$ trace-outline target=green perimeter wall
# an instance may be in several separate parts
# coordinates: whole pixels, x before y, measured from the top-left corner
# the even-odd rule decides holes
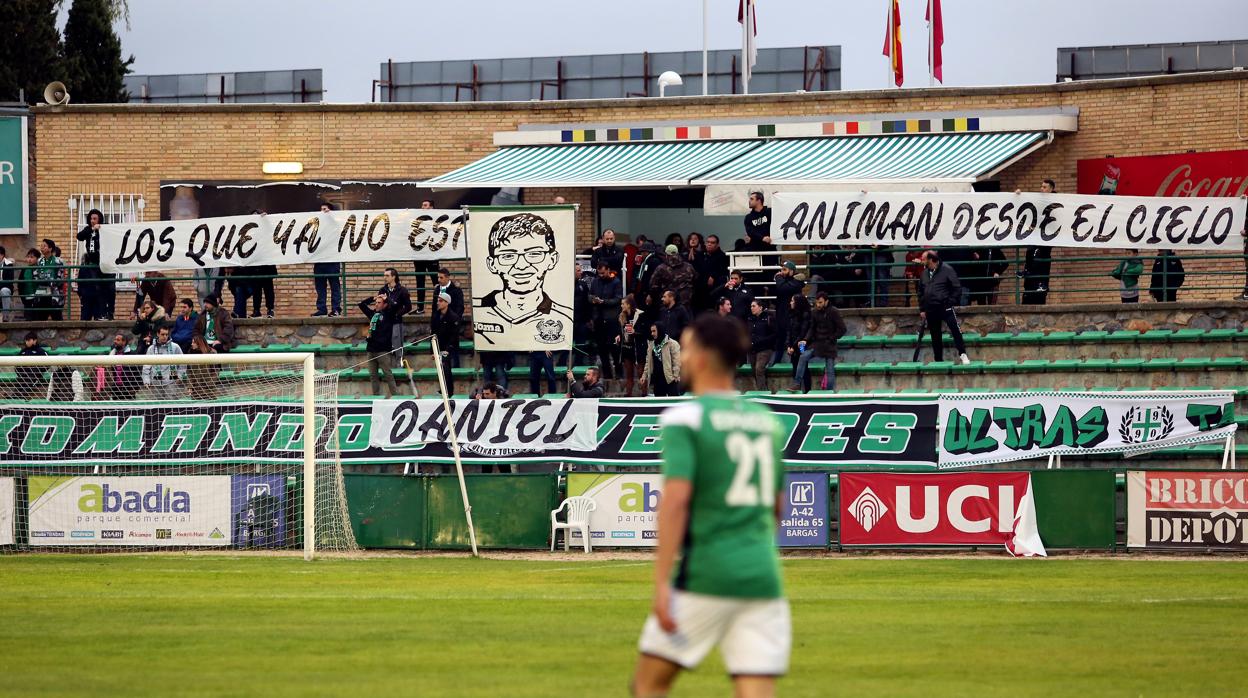
[[[452,476],[419,476],[347,474],[344,478],[351,525],[360,547],[421,550],[438,549],[467,549],[471,545],[457,478]],[[549,540],[549,512],[559,504],[556,474],[519,474],[515,475],[464,475],[479,548],[546,548]]]
[[[419,476],[346,474],[345,483],[352,528],[362,548],[432,550],[469,548],[469,539],[457,479],[452,476]],[[1112,471],[1044,470],[1031,472],[1038,526],[1046,549],[1114,549],[1116,516],[1115,475]],[[479,546],[485,548],[546,548],[549,543],[549,513],[560,503],[557,474],[465,475]]]

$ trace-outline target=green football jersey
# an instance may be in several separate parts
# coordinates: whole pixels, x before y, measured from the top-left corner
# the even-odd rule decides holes
[[[783,482],[782,438],[778,422],[767,407],[747,401],[734,392],[701,396],[665,410],[660,417],[664,478],[689,480],[693,486],[687,532],[683,544],[682,557],[674,573],[673,587],[689,592],[719,596],[751,598],[777,598],[783,594],[777,553],[774,502]]]

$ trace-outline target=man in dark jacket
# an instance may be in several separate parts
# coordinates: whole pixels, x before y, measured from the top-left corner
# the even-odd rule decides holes
[[[582,381],[575,381],[572,370],[567,371],[566,375],[569,385],[569,389],[566,395],[569,398],[583,399],[600,398],[604,397],[604,388],[599,369],[592,366],[586,369],[585,376]]]
[[[393,311],[396,321],[391,328],[392,338],[392,346],[401,349],[395,355],[396,362],[401,362],[403,353],[402,349],[404,341],[404,329],[403,318],[412,312],[413,308],[410,294],[407,288],[401,284],[397,269],[390,267],[383,271],[383,286],[379,289],[378,294],[386,296],[388,307]]]
[[[943,358],[943,339],[941,327],[942,323],[948,326],[961,362],[965,364],[970,364],[964,341],[954,309],[960,302],[962,291],[961,283],[953,268],[942,262],[938,253],[934,250],[929,250],[925,253],[924,262],[926,268],[921,278],[920,302],[920,316],[930,333],[933,350],[934,360],[940,362]]]
[[[791,299],[802,292],[805,286],[805,282],[796,276],[797,265],[791,261],[786,261],[779,272],[774,276],[775,290],[775,319],[777,335],[776,348],[770,366],[781,360],[787,348],[786,340],[788,335]]]
[[[838,310],[832,305],[827,292],[819,292],[816,296],[815,307],[811,314],[811,323],[808,335],[810,346],[807,351],[801,353],[796,372],[795,384],[790,388],[795,391],[809,392],[811,384],[810,365],[820,360],[824,367],[821,389],[828,390],[835,390],[835,372],[834,365],[837,354],[837,342],[846,332],[846,327]]]
[[[710,297],[713,307],[717,307],[719,302],[725,298],[731,300],[731,314],[744,322],[750,317],[750,303],[754,300],[754,295],[746,286],[741,272],[735,270],[730,273],[727,283],[711,290]]]
[[[18,366],[16,370],[17,384],[15,397],[21,399],[44,399],[46,394],[46,384],[43,380],[44,367]],[[25,335],[23,348],[19,351],[19,356],[48,356],[48,352],[41,346],[36,332],[29,332]]]
[[[592,309],[592,334],[595,350],[606,379],[614,379],[618,361],[616,339],[620,334],[619,316],[622,297],[622,284],[606,261],[600,261],[597,267],[597,274],[589,285],[589,299]]]
[[[607,267],[618,276],[622,271],[625,260],[624,250],[616,245],[616,234],[612,229],[606,229],[601,236],[602,244],[592,249],[591,258],[591,267],[596,270],[604,263]]]
[[[220,305],[219,297],[210,295],[203,299],[202,311],[197,318],[192,340],[201,339],[216,353],[226,353],[235,346],[235,332],[231,313]]]
[[[454,394],[454,388],[452,368],[458,365],[458,349],[460,333],[460,316],[451,310],[450,305],[452,298],[448,293],[443,292],[437,297],[436,302],[437,309],[436,318],[431,326],[431,330],[437,337],[442,357],[442,371],[448,394]]]
[[[750,302],[749,310],[750,314],[747,321],[750,340],[750,350],[747,356],[747,361],[751,366],[754,379],[755,390],[766,391],[768,387],[766,374],[768,365],[772,362],[776,340],[776,328],[773,314],[766,310],[761,300],[755,299]]]
[[[669,336],[679,342],[679,338],[685,327],[691,323],[692,319],[688,308],[678,303],[675,294],[670,290],[664,292],[662,296],[662,308],[659,313],[658,320]]]
[[[996,303],[997,290],[1000,284],[1002,274],[1008,269],[1008,261],[1000,247],[993,246],[972,249],[971,255],[975,278],[973,283],[965,284],[971,286],[970,302],[973,304],[992,305]]]
[[[707,278],[706,285],[711,288],[717,287],[726,284],[729,277],[730,261],[720,243],[720,238],[713,234],[706,237],[706,250],[703,256],[705,271]]]
[[[1185,280],[1185,273],[1181,259],[1171,250],[1161,250],[1154,259],[1150,287],[1150,293],[1157,302],[1176,302],[1178,289],[1182,286]]]
[[[1022,305],[1045,305],[1050,287],[1051,257],[1051,247],[1032,246],[1027,248],[1024,263],[1017,273],[1023,280]],[[1040,193],[1049,194],[1055,193],[1057,187],[1052,179],[1044,179],[1040,187]],[[1021,192],[1016,189],[1016,194]]]
[[[654,242],[647,242],[642,245],[641,261],[637,264],[636,277],[635,295],[643,310],[654,311],[660,304],[661,290],[651,295],[652,281],[655,272],[664,264],[664,257],[659,252]]]
[[[91,209],[87,215],[87,225],[77,233],[77,239],[80,243],[79,268],[77,275],[82,320],[97,320],[110,319],[116,294],[115,281],[112,276],[102,273],[100,269],[100,246],[99,229],[104,221],[102,212],[97,209]]]
[[[375,297],[361,301],[357,306],[369,320],[369,325],[366,346],[368,353],[367,363],[369,368],[372,392],[374,396],[381,394],[383,376],[386,397],[393,397],[399,390],[393,374],[393,326],[398,320],[397,309],[390,305],[386,295],[378,293]]]

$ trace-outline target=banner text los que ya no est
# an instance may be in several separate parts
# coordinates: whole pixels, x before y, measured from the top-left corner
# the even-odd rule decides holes
[[[465,212],[459,209],[392,209],[233,216],[187,220],[102,225],[100,229],[101,269],[110,273],[331,262],[392,261],[462,259],[466,257]]]

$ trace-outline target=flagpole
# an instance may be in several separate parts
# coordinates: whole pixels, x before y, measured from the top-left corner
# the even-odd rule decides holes
[[[703,47],[702,56],[703,60],[702,81],[702,94],[705,96],[709,94],[708,89],[708,0],[703,0],[702,7],[702,29]]]
[[[745,0],[745,11],[741,23],[743,28],[742,33],[743,42],[742,49],[742,72],[743,94],[749,95],[749,80],[750,76],[749,55],[749,35],[751,24],[752,0]]]

